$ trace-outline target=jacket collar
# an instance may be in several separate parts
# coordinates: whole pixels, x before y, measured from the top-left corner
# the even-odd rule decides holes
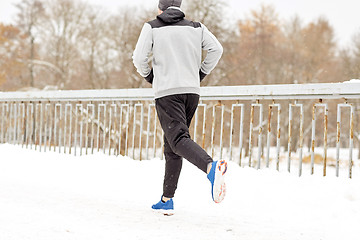
[[[185,18],[185,14],[184,13],[180,8],[176,7],[170,7],[164,11],[163,12],[163,13],[157,16],[157,18],[166,23],[176,23],[184,19]]]

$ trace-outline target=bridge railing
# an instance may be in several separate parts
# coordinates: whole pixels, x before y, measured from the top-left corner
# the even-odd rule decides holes
[[[360,123],[360,83],[333,83],[331,84],[308,84],[208,87],[201,88],[200,103],[190,129],[193,139],[210,153],[213,158],[226,158],[242,165],[259,169],[268,167],[297,173],[300,177],[305,170],[310,174],[321,174],[325,176],[329,174],[353,176],[354,166],[359,169]],[[78,155],[89,154],[100,151],[110,155],[125,155],[138,160],[162,158],[163,134],[156,115],[152,89],[120,89],[114,90],[46,91],[22,92],[0,92],[0,143],[18,144],[26,148],[32,148],[42,151],[53,151]]]

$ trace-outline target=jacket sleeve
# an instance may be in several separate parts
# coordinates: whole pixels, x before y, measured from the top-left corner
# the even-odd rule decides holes
[[[202,49],[206,51],[207,51],[207,55],[203,62],[202,61],[200,72],[201,72],[206,75],[210,73],[216,66],[221,57],[223,52],[223,48],[220,43],[214,35],[207,29],[205,25],[201,24],[203,29],[202,42]]]
[[[149,54],[151,53],[153,44],[152,41],[152,29],[150,25],[151,24],[145,23],[142,29],[132,57],[134,66],[137,70],[137,72],[149,82],[151,83],[152,81],[152,77],[150,80],[151,70],[151,69],[148,62],[149,58]]]

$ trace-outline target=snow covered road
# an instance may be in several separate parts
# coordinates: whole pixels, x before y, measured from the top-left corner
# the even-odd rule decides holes
[[[148,239],[152,240],[187,239],[244,239],[266,240],[299,239],[309,240],[320,239],[339,239],[356,240],[360,239],[358,228],[360,221],[360,185],[359,178],[351,180],[344,178],[308,176],[299,178],[293,175],[269,170],[258,171],[250,168],[239,168],[235,163],[230,163],[227,178],[228,193],[223,203],[213,204],[210,194],[210,184],[202,172],[185,162],[174,202],[176,212],[174,216],[166,217],[152,212],[150,208],[152,204],[158,201],[161,195],[164,162],[160,160],[136,161],[123,157],[111,157],[101,154],[79,157],[55,153],[42,153],[10,145],[0,145],[0,240],[87,240]]]

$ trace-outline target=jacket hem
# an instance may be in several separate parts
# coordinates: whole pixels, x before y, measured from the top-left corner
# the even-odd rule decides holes
[[[155,99],[156,99],[167,96],[171,95],[182,94],[195,94],[200,95],[200,88],[196,87],[183,87],[181,88],[177,88],[169,89],[161,91],[159,91],[155,92]]]

